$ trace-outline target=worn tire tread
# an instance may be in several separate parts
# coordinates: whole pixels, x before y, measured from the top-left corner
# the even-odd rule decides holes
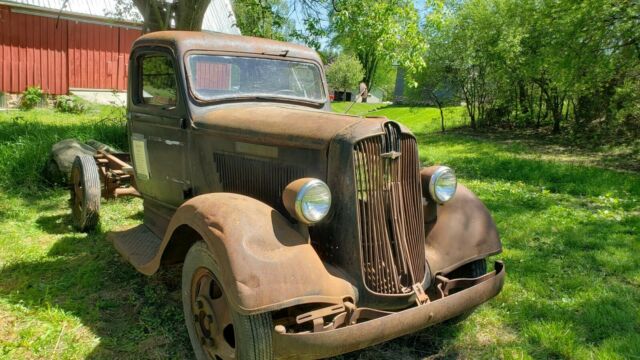
[[[93,157],[88,155],[77,155],[73,164],[73,168],[79,168],[80,172],[81,180],[84,185],[84,195],[81,213],[77,217],[74,213],[73,220],[74,226],[81,231],[90,231],[96,228],[99,221],[99,215],[101,195],[101,186],[98,168]],[[72,187],[71,192],[75,191]]]
[[[272,340],[272,321],[270,313],[264,313],[252,315],[243,315],[230,309],[234,327],[237,356],[238,360],[270,360],[274,359]],[[198,268],[191,263],[196,259],[195,253],[209,253],[206,245],[203,241],[199,241],[193,244],[186,257],[183,269]],[[211,264],[216,269],[211,269],[215,276],[218,276],[220,270],[210,254]],[[194,349],[199,360],[202,359],[204,354],[200,349]],[[183,274],[182,287],[187,286],[187,282],[188,274]],[[188,305],[182,305],[185,312],[185,318],[191,314],[187,312]],[[192,345],[197,346],[198,342],[192,339]],[[191,324],[187,324],[188,329]]]

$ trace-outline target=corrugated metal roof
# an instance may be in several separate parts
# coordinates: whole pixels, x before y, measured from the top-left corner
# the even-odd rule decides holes
[[[235,34],[240,34],[240,30],[237,26],[235,17],[230,0],[212,0],[205,14],[203,21],[203,30],[208,31],[214,31]],[[62,12],[64,14],[82,14],[94,17],[99,17],[115,19],[108,11],[116,8],[116,0],[68,0]],[[9,4],[18,4],[31,6],[56,11],[60,11],[66,0],[11,0],[9,1],[0,1],[0,3]]]

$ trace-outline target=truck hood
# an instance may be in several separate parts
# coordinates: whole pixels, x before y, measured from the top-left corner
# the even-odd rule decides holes
[[[216,107],[200,115],[193,115],[195,129],[222,133],[227,137],[247,142],[289,147],[299,147],[313,149],[326,149],[331,140],[338,134],[348,132],[350,128],[363,128],[380,127],[381,119],[374,118],[370,119],[295,106],[254,103],[243,103]],[[358,126],[359,123],[366,126]]]

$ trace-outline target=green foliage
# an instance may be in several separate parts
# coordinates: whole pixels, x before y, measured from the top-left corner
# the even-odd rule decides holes
[[[36,109],[18,117],[11,117],[12,113],[0,112],[0,160],[0,191],[31,191],[41,188],[46,182],[43,174],[52,145],[61,140],[69,138],[75,138],[81,141],[96,139],[113,147],[126,150],[128,146],[123,108],[101,106],[89,110],[80,116],[71,114],[56,112],[46,109]]]
[[[38,85],[34,87],[29,87],[22,93],[19,106],[21,110],[30,110],[37,106],[43,99],[44,94]]]
[[[420,69],[424,63],[422,56],[426,48],[424,38],[420,30],[417,12],[412,1],[401,0],[378,1],[374,0],[335,0],[335,6],[330,15],[330,26],[333,36],[333,42],[356,55],[365,69],[365,82],[370,90],[376,86],[375,80],[379,65],[384,62],[401,66],[411,75]]]
[[[473,126],[539,126],[550,125],[556,134],[565,128],[576,138],[598,133],[598,138],[605,141],[611,140],[611,136],[633,139],[640,134],[637,109],[630,89],[640,89],[640,49],[637,45],[640,41],[640,4],[636,1],[591,0],[585,1],[485,0],[451,1],[429,0],[427,7],[429,11],[424,29],[429,47],[426,56],[428,72],[423,79],[427,88],[438,82],[454,84],[466,105]]]
[[[364,70],[359,60],[354,56],[346,54],[342,54],[337,57],[335,61],[326,67],[326,75],[328,84],[334,89],[345,92],[354,88],[362,81],[364,75]]]
[[[327,35],[327,31],[318,15],[325,12],[325,1],[291,0],[234,0],[233,5],[237,23],[243,35],[249,35],[283,41],[289,41],[303,43],[317,50],[321,49],[321,40]]]
[[[64,95],[56,96],[55,103],[55,109],[60,112],[65,113],[80,114],[86,111],[86,107],[80,98],[73,96]]]
[[[290,20],[287,15],[288,11],[287,3],[282,0],[237,0],[233,2],[234,12],[237,20],[237,24],[243,35],[254,36],[278,40],[288,40],[292,25]]]
[[[394,65],[387,61],[383,61],[379,63],[374,79],[375,88],[370,90],[370,94],[374,90],[379,90],[382,92],[382,96],[381,100],[386,101],[394,101],[393,97],[395,89],[396,82],[397,66],[392,66]]]

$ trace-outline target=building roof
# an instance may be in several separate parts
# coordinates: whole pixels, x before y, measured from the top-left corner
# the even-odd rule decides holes
[[[116,8],[117,0],[5,0],[0,0],[0,4],[21,7],[27,12],[30,10],[37,11],[60,13],[62,18],[71,18],[78,17],[87,18],[92,18],[97,21],[101,20],[122,21],[111,12]],[[212,0],[206,11],[203,21],[203,31],[221,32],[232,34],[240,34],[240,31],[236,24],[236,20],[230,0]],[[124,22],[134,25],[139,25],[141,17],[135,6],[134,8],[135,14],[129,17]]]

